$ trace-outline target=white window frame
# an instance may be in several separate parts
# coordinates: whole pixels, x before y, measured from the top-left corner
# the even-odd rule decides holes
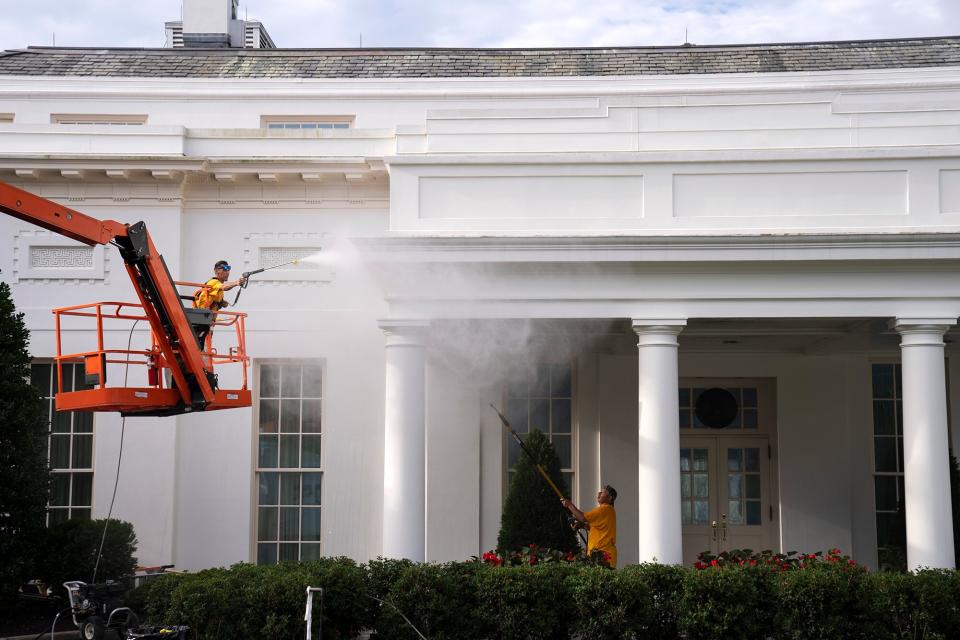
[[[67,476],[67,500],[65,505],[47,505],[47,525],[63,520],[50,517],[55,512],[67,511],[67,520],[79,517],[88,518],[92,517],[94,504],[93,479],[95,468],[96,433],[94,412],[59,412],[60,420],[69,420],[70,430],[66,432],[54,432],[53,427],[57,414],[55,407],[55,396],[57,368],[55,362],[46,360],[35,360],[31,365],[49,367],[49,377],[46,384],[50,394],[42,396],[47,406],[48,439],[47,458],[50,464],[54,483]],[[54,467],[52,458],[53,438],[69,437],[68,458],[68,467]],[[86,467],[74,467],[74,449],[79,437],[90,437],[90,465]],[[87,474],[90,478],[90,504],[75,504],[74,492],[76,476]],[[90,413],[90,432],[75,432],[76,416],[82,413]],[[73,375],[74,379],[71,388],[76,389],[77,372],[83,372],[83,364],[64,364],[63,369],[64,375]],[[53,497],[53,487],[49,496]]]
[[[881,548],[879,537],[880,529],[876,518],[880,514],[886,514],[890,516],[896,516],[903,498],[902,491],[903,478],[905,477],[904,469],[900,468],[900,460],[903,449],[903,438],[902,411],[896,409],[898,403],[902,405],[902,396],[897,396],[896,373],[900,367],[902,379],[902,364],[900,360],[890,358],[870,361],[869,378],[871,385],[870,432],[871,487],[873,496],[872,511],[874,515],[874,531],[876,535],[877,559],[879,565]],[[893,477],[898,479],[896,484],[897,492],[897,505],[895,509],[877,510],[876,481],[877,477]],[[897,471],[878,471],[876,467],[876,443],[878,437],[896,439],[895,462]],[[894,404],[894,435],[877,435],[876,427],[875,402],[878,400],[891,400]],[[873,385],[873,370],[875,366],[892,366],[894,374],[893,391],[894,395],[892,399],[880,398],[876,397]]]
[[[253,430],[251,498],[252,508],[250,554],[250,561],[259,565],[259,545],[276,544],[276,559],[280,560],[280,544],[297,544],[297,560],[303,559],[302,544],[316,545],[318,552],[317,557],[323,557],[325,542],[323,527],[325,517],[326,493],[325,461],[326,457],[326,401],[325,394],[327,386],[326,360],[322,358],[304,359],[264,359],[255,361],[254,379],[255,399],[252,418]],[[296,434],[286,431],[286,435],[300,435],[298,458],[300,467],[279,467],[279,457],[277,467],[261,467],[259,458],[261,406],[263,400],[281,400],[290,398],[261,397],[261,376],[263,366],[279,366],[294,365],[302,368],[306,365],[319,367],[320,371],[320,397],[308,396],[306,398],[320,400],[320,434],[308,432],[310,436],[317,435],[320,440],[320,467],[303,467],[302,423]],[[279,494],[284,474],[301,476],[301,484],[299,490],[297,532],[296,540],[280,540],[279,532],[275,539],[261,539],[260,524],[260,473],[276,473],[281,475],[278,481],[278,500],[276,505],[268,504],[266,508],[276,507],[278,527],[281,518],[280,510],[283,506]],[[318,473],[320,477],[320,505],[303,505],[302,478],[303,473]],[[321,527],[319,541],[304,540],[302,527],[304,507],[319,509]],[[277,436],[283,435],[278,419]],[[301,390],[301,410],[300,417],[302,422],[302,402],[305,398]]]

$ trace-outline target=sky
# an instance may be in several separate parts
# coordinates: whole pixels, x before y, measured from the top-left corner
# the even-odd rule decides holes
[[[754,43],[960,35],[960,0],[241,0],[239,16],[262,20],[277,46],[306,48],[347,47],[363,47],[527,47],[677,45],[687,40],[694,44]],[[164,22],[180,18],[181,0],[0,0],[0,51],[42,45],[73,46],[124,47],[162,47],[164,42]]]

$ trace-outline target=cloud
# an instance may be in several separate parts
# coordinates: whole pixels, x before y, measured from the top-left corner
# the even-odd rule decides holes
[[[805,41],[950,35],[960,35],[960,2],[954,0],[396,0],[241,0],[240,15],[262,21],[279,47],[357,47],[361,37],[365,47],[521,47],[675,45],[683,43],[685,30],[691,42],[701,44]],[[180,0],[133,2],[129,0],[87,0],[79,3],[59,0],[0,0],[0,48],[8,49],[50,44],[54,33],[60,46],[163,46],[165,21],[180,18]]]

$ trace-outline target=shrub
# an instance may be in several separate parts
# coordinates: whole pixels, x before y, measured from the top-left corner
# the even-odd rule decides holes
[[[574,609],[574,601],[569,592],[566,579],[574,570],[572,566],[558,563],[533,566],[501,568],[482,567],[476,576],[476,589],[478,604],[476,618],[483,621],[489,632],[489,637],[501,640],[524,638],[531,640],[547,640],[568,637]]]
[[[772,634],[774,603],[771,583],[773,572],[766,567],[731,566],[726,568],[716,567],[686,573],[679,621],[681,629],[690,640],[721,640],[732,639],[743,640],[762,639]]]
[[[923,570],[915,574],[886,572],[869,575],[866,579],[866,591],[870,599],[869,617],[873,624],[871,638],[895,640],[943,639],[960,637],[960,575],[957,571],[934,570]]]
[[[640,564],[626,567],[616,573],[633,582],[645,585],[650,594],[651,600],[650,605],[651,611],[647,629],[642,637],[646,640],[675,640],[679,635],[679,620],[685,577],[689,570],[678,566],[653,564]]]
[[[568,577],[568,587],[576,608],[576,615],[572,626],[575,633],[581,637],[602,640],[639,637],[648,638],[651,628],[655,627],[654,619],[653,595],[642,573],[631,571],[611,572],[602,568],[584,568]],[[675,632],[671,638],[676,638]]]
[[[413,565],[412,561],[404,559],[389,559],[380,557],[366,564],[367,582],[367,593],[366,598],[368,609],[368,618],[373,629],[378,629],[383,624],[381,620],[384,609],[390,606],[383,604],[393,586],[399,579],[403,572]]]
[[[550,441],[544,434],[535,429],[527,436],[525,444],[535,460],[523,453],[514,468],[514,473],[504,505],[497,545],[498,550],[512,550],[525,548],[532,543],[540,547],[569,551],[577,551],[579,547],[576,535],[567,523],[567,512],[561,505],[559,499],[535,467],[540,464],[565,496],[569,493],[560,470],[560,462]]]
[[[480,567],[476,562],[440,564],[413,564],[404,568],[383,599],[388,604],[380,609],[379,624],[376,630],[379,637],[395,640],[418,639],[417,635],[404,619],[403,615],[422,633],[431,640],[442,640],[484,638],[482,621],[476,618],[477,604],[474,577]]]
[[[49,483],[49,472],[47,456],[47,414],[38,391],[27,382],[30,374],[29,333],[23,322],[23,314],[16,312],[7,283],[0,282],[0,559],[0,610],[16,596],[17,587],[36,576],[32,560],[38,548],[35,544],[44,529]]]
[[[776,580],[776,622],[782,638],[794,640],[817,640],[829,637],[851,639],[869,637],[868,628],[869,624],[868,601],[865,585],[866,570],[854,564],[838,562],[834,563],[814,561],[803,570],[778,572]]]
[[[56,524],[43,531],[38,537],[38,548],[35,573],[56,590],[66,581],[78,580],[88,582],[92,580],[106,520],[83,520],[75,519]],[[96,582],[127,579],[133,575],[136,562],[135,554],[137,542],[132,523],[111,519],[104,541],[101,559],[97,568]]]

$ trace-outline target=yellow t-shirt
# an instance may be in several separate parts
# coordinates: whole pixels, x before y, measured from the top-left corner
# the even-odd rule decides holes
[[[194,299],[194,307],[197,308],[218,310],[224,298],[223,283],[217,278],[211,278],[205,283],[206,287],[198,290],[195,294]]]
[[[588,538],[587,550],[589,554],[596,550],[604,551],[610,554],[610,566],[615,568],[617,563],[616,536],[616,512],[612,505],[602,504],[584,514],[585,518],[590,527]]]

